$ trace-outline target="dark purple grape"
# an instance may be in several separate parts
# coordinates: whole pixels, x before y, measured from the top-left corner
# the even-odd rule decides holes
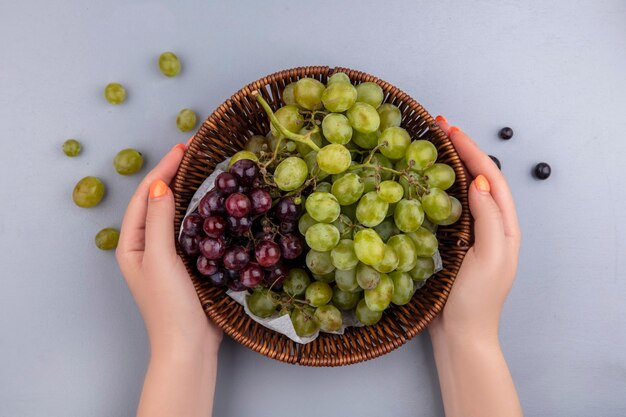
[[[303,250],[302,242],[299,236],[294,233],[291,233],[280,237],[279,244],[282,254],[285,259],[294,259],[301,255]]]
[[[246,216],[250,213],[251,203],[247,196],[243,194],[239,193],[234,193],[227,197],[225,202],[225,206],[226,210],[229,215],[234,217],[239,218]]]
[[[254,180],[258,175],[259,171],[258,167],[254,161],[247,159],[241,159],[232,165],[229,170],[230,173],[235,176],[240,183],[244,185],[251,185]]]
[[[300,207],[295,204],[292,197],[285,197],[280,199],[274,208],[274,212],[277,218],[281,221],[295,221],[298,217],[300,211]]]
[[[231,174],[227,172],[221,172],[217,177],[215,182],[216,188],[226,194],[230,194],[237,191],[238,183],[235,177]]]
[[[275,267],[266,271],[264,278],[266,284],[275,288],[279,289],[283,282],[286,278],[289,272],[289,268],[284,265],[279,264]]]
[[[242,236],[248,231],[249,231],[252,225],[252,220],[248,217],[244,217],[238,218],[230,216],[226,218],[228,226],[229,231],[233,234],[237,236]]]
[[[190,214],[184,219],[182,223],[183,233],[192,236],[197,236],[202,230],[203,218],[199,214],[194,212]]]
[[[229,289],[236,292],[246,290],[247,288],[238,278],[236,279],[229,279],[227,284]]]
[[[194,256],[200,254],[199,245],[199,238],[196,236],[191,236],[186,234],[182,234],[180,238],[179,243],[183,252],[190,256]]]
[[[256,246],[255,251],[255,257],[257,261],[261,266],[265,267],[269,267],[274,265],[280,260],[281,254],[280,248],[278,244],[272,241],[267,240],[263,240]]]
[[[501,164],[498,158],[492,155],[488,155],[500,170],[501,170]]]
[[[547,179],[550,175],[551,173],[551,169],[550,165],[544,162],[539,162],[541,163],[536,164],[533,171],[536,178],[543,180]]]
[[[198,270],[202,275],[209,276],[215,274],[219,269],[219,265],[217,261],[207,259],[205,256],[201,255],[197,259],[196,265]]]
[[[224,202],[225,198],[220,192],[215,189],[211,189],[199,202],[198,210],[199,214],[203,217],[207,217],[212,214],[218,213],[219,214],[225,212],[224,206]]]
[[[250,191],[249,187],[241,185],[240,184],[237,188],[237,192],[239,193],[246,194]]]
[[[258,177],[254,179],[251,185],[254,188],[258,188],[262,186],[263,182],[261,178]]]
[[[297,227],[297,222],[293,221],[285,221],[281,222],[279,227],[280,233],[285,234],[291,233],[295,231]]]
[[[218,238],[206,237],[200,241],[199,245],[200,251],[206,258],[211,260],[220,259],[224,255],[226,248],[226,244],[222,238]]]
[[[509,127],[503,127],[499,132],[499,136],[501,139],[508,140],[512,138],[514,133],[513,129]]]
[[[243,285],[248,288],[252,288],[256,286],[263,280],[264,276],[264,272],[262,268],[258,264],[254,263],[250,263],[240,271],[240,280]]]
[[[269,233],[265,231],[258,231],[254,236],[255,240],[260,241],[267,240],[272,241],[274,236],[271,232]]]
[[[203,229],[207,236],[215,238],[223,236],[224,232],[226,231],[227,225],[226,220],[222,216],[218,215],[209,215],[204,221],[203,225]]]
[[[270,194],[266,191],[259,188],[255,188],[249,193],[249,197],[251,202],[253,214],[260,214],[265,213],[270,210],[272,204],[272,200]]]
[[[224,270],[219,270],[213,274],[208,276],[207,278],[210,283],[215,286],[223,286],[227,285],[228,279],[228,277]]]
[[[223,262],[225,267],[232,270],[238,271],[245,267],[248,263],[250,259],[249,253],[244,247],[240,246],[234,246],[227,249],[223,257]]]

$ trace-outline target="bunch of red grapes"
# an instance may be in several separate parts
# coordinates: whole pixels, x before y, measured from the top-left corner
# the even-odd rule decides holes
[[[196,266],[199,273],[215,286],[226,286],[235,292],[254,287],[263,282],[269,287],[280,288],[289,271],[289,263],[298,264],[297,260],[302,256],[304,245],[301,237],[296,230],[300,209],[291,197],[283,197],[273,206],[272,196],[264,186],[257,164],[249,159],[241,159],[233,164],[228,171],[219,174],[212,189],[200,200],[197,210],[187,216],[182,225],[182,235],[179,241],[184,252],[191,256],[197,256]]]

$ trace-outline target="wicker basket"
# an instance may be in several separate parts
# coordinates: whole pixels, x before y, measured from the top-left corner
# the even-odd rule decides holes
[[[404,306],[394,306],[386,310],[380,322],[373,326],[347,329],[344,335],[334,335],[323,333],[312,343],[301,345],[257,323],[245,314],[243,307],[225,294],[225,290],[204,284],[195,270],[194,262],[178,250],[192,278],[206,315],[236,341],[268,357],[284,362],[309,366],[335,366],[352,364],[378,357],[398,348],[424,329],[443,307],[459,268],[471,241],[470,217],[467,202],[467,178],[460,160],[448,138],[436,125],[433,118],[420,104],[393,85],[365,73],[348,69],[317,66],[284,70],[262,78],[246,86],[217,108],[200,127],[189,147],[174,181],[173,189],[176,203],[176,229],[177,233],[191,197],[202,182],[212,171],[217,163],[241,149],[247,138],[253,134],[265,134],[269,129],[268,118],[250,93],[258,90],[275,111],[282,103],[281,94],[286,85],[303,77],[313,77],[323,82],[334,72],[345,72],[355,84],[370,81],[379,84],[385,92],[385,101],[399,107],[403,113],[402,125],[413,137],[431,140],[439,150],[439,161],[452,165],[458,179],[450,191],[461,201],[463,208],[461,219],[454,225],[440,228],[438,232],[439,248],[443,261],[443,270],[428,280],[425,286],[418,290],[410,303]]]

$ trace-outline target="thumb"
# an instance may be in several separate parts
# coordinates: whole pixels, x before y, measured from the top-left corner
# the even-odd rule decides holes
[[[145,251],[158,257],[171,255],[175,254],[174,227],[174,220],[175,208],[173,195],[169,187],[164,181],[157,179],[151,183],[149,193],[149,198],[146,217],[145,236]]]
[[[477,253],[492,254],[504,245],[504,232],[502,216],[499,208],[492,196],[490,192],[490,184],[484,175],[478,175],[474,180],[470,186],[469,193],[469,203],[471,212],[474,219],[474,223],[475,241],[474,246]]]

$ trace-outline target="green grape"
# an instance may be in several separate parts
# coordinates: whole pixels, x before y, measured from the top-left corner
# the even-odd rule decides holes
[[[427,279],[434,274],[435,265],[432,257],[425,258],[421,257],[417,257],[415,267],[409,271],[409,274],[414,281],[423,281]]]
[[[321,182],[317,184],[316,183],[315,191],[322,192],[330,192],[332,187],[330,183],[328,182]]]
[[[400,177],[399,182],[403,188],[405,196],[410,196],[415,197],[416,193],[415,186],[410,184],[407,177],[411,180],[412,184],[418,183],[422,182],[420,174],[414,171],[408,171]]]
[[[424,178],[427,184],[431,187],[438,188],[442,190],[446,190],[454,184],[455,180],[455,172],[452,167],[446,164],[440,163],[435,163],[424,171]]]
[[[306,337],[311,336],[317,332],[319,328],[319,324],[317,320],[314,316],[314,311],[310,308],[306,308],[300,307],[294,309],[290,315],[291,320],[297,335],[301,337]]]
[[[399,127],[401,124],[402,113],[397,106],[387,103],[383,104],[377,108],[380,118],[380,125],[379,129],[382,131],[390,127]]]
[[[377,146],[378,142],[379,132],[375,131],[367,133],[363,133],[355,130],[352,135],[352,142],[360,147],[364,149],[372,149]]]
[[[398,182],[390,180],[386,180],[381,182],[377,193],[379,198],[384,201],[388,203],[396,203],[401,200],[404,194],[404,190],[402,186]]]
[[[389,205],[385,218],[392,217],[395,211],[395,207],[397,206],[397,203],[389,203]]]
[[[333,305],[334,305],[341,310],[351,310],[355,308],[361,297],[361,292],[350,292],[341,290],[337,285],[333,290],[333,296],[331,301]]]
[[[118,152],[115,157],[113,161],[113,165],[117,173],[123,175],[131,175],[137,172],[142,168],[144,160],[141,153],[134,149],[125,149]]]
[[[307,153],[304,157],[305,162],[307,163],[308,170],[311,177],[316,176],[319,181],[323,180],[329,176],[330,174],[320,169],[317,162],[317,152],[313,151]]]
[[[296,150],[296,146],[295,142],[288,140],[286,140],[285,145],[286,148],[288,152],[293,152]]]
[[[308,213],[304,213],[300,218],[298,222],[298,229],[300,233],[304,236],[305,235],[308,228],[317,223],[317,221],[311,217]]]
[[[382,311],[373,311],[369,309],[366,303],[365,299],[361,299],[357,305],[356,310],[356,317],[359,322],[367,326],[376,324],[382,317]]]
[[[378,197],[378,193],[374,191],[371,191],[362,196],[357,206],[356,215],[358,221],[366,227],[373,227],[381,223],[385,218],[388,208],[388,203]]]
[[[333,143],[343,145],[347,144],[350,140],[352,136],[353,130],[349,123],[347,117],[342,114],[336,113],[330,113],[323,118],[322,125],[323,136],[330,142]],[[338,86],[342,84],[334,84]]]
[[[104,96],[107,101],[111,104],[119,104],[125,101],[126,95],[126,90],[121,84],[117,83],[109,83],[104,90]]]
[[[308,228],[305,235],[305,239],[308,246],[317,251],[323,252],[332,250],[338,244],[340,237],[338,229],[334,225],[323,223],[317,223]]]
[[[357,91],[352,84],[343,82],[329,84],[322,94],[322,101],[325,108],[332,112],[341,113],[353,106],[357,98]]]
[[[436,147],[430,142],[426,140],[416,140],[409,145],[406,151],[405,158],[408,165],[412,167],[413,170],[418,171],[422,171],[431,166],[436,161],[438,153]]]
[[[80,142],[74,139],[68,139],[63,143],[62,147],[63,151],[67,156],[72,157],[76,156],[80,153],[82,148]]]
[[[379,166],[386,168],[393,168],[393,164],[387,157],[380,153],[376,152],[371,159],[370,163],[374,165]],[[389,180],[393,178],[393,173],[385,170],[381,170],[380,175],[382,180]]]
[[[336,287],[343,291],[351,293],[358,292],[362,291],[357,281],[356,274],[356,268],[349,270],[334,270]]]
[[[116,248],[118,244],[119,238],[119,230],[112,228],[105,228],[100,230],[95,237],[95,243],[98,248],[102,250],[111,250]]]
[[[336,227],[340,234],[340,239],[347,239],[351,238],[352,232],[352,222],[345,214],[340,214],[338,218],[333,222],[331,224]]]
[[[394,271],[397,267],[399,263],[399,260],[393,248],[387,245],[386,244],[385,250],[385,254],[383,260],[379,263],[373,266],[373,268],[382,273],[388,273]]]
[[[295,99],[298,105],[308,110],[315,110],[321,108],[322,98],[325,88],[324,84],[317,80],[312,78],[302,78],[295,83],[294,94]]]
[[[446,220],[451,215],[452,204],[448,194],[444,191],[437,188],[430,188],[421,198],[422,206],[426,215],[435,223]]]
[[[331,299],[333,294],[332,289],[328,283],[320,281],[314,281],[306,288],[305,293],[305,298],[308,303],[316,307],[319,307],[328,303]]]
[[[400,234],[393,236],[388,240],[387,245],[392,247],[398,256],[398,265],[395,269],[402,272],[410,271],[415,266],[416,252],[415,247],[411,239],[407,236],[403,234]]]
[[[268,289],[262,288],[254,291],[246,298],[247,305],[251,313],[259,317],[264,318],[271,316],[275,313],[278,305],[276,298],[276,294]]]
[[[331,191],[336,198],[340,205],[344,206],[354,204],[361,198],[364,189],[364,185],[358,175],[354,173],[348,173],[333,183]]]
[[[305,270],[300,268],[291,268],[288,273],[288,274],[283,283],[283,288],[284,292],[291,296],[299,296],[304,294],[306,289],[311,281],[309,276]]]
[[[267,140],[264,136],[260,135],[254,135],[249,138],[244,146],[244,150],[254,153],[256,155],[260,155],[261,151],[267,151],[269,146],[268,145]]]
[[[407,233],[407,235],[412,241],[415,247],[416,252],[417,256],[424,257],[432,257],[438,249],[438,241],[434,234],[424,228],[420,228],[413,233]]]
[[[329,284],[335,281],[335,273],[334,271],[329,273],[321,275],[317,274],[313,274],[314,280],[324,282]]]
[[[345,206],[341,206],[341,213],[343,214],[352,221],[356,221],[356,211],[357,203]]]
[[[349,239],[342,239],[331,251],[331,259],[333,264],[337,270],[350,270],[355,268],[359,261],[354,251],[354,242]]]
[[[324,171],[331,174],[337,174],[346,171],[350,166],[352,159],[350,152],[345,146],[338,144],[329,144],[320,149],[316,157],[317,162],[320,168]]]
[[[432,233],[436,233],[438,227],[437,224],[434,223],[433,224],[431,220],[426,217],[425,217],[421,227],[425,228],[426,229]]]
[[[254,161],[258,161],[258,156],[254,153],[247,150],[243,150],[234,154],[231,158],[228,164],[229,169],[235,162],[236,162],[243,159],[248,159]]]
[[[389,275],[393,283],[394,290],[393,295],[391,302],[396,305],[404,305],[408,303],[411,299],[414,293],[414,283],[410,276],[407,272],[403,272],[395,271]]]
[[[306,254],[306,264],[309,270],[314,274],[320,275],[324,275],[334,271],[335,269],[331,259],[330,252],[322,252],[311,250]]]
[[[342,325],[342,315],[339,309],[333,305],[327,304],[329,305],[324,305],[317,308],[314,315],[318,322],[321,330],[327,332],[335,332],[341,329]]]
[[[409,200],[403,199],[397,203],[394,213],[394,218],[396,226],[403,232],[412,232],[418,230],[424,219],[424,212],[420,203],[418,200]]]
[[[364,188],[363,193],[367,193],[375,191],[378,184],[378,180],[373,170],[367,170],[360,173],[361,182],[363,183]]]
[[[400,230],[396,226],[394,220],[390,218],[386,218],[385,220],[378,225],[373,228],[379,235],[384,242],[387,242],[390,237],[400,233]]]
[[[308,175],[308,170],[306,162],[302,159],[297,157],[288,157],[281,162],[276,168],[274,174],[274,180],[279,189],[283,191],[292,191],[302,186],[306,180]]]
[[[342,72],[338,72],[329,77],[327,84],[329,86],[332,84],[342,82],[347,83],[351,83],[350,79],[347,74],[346,74]]]
[[[88,176],[81,179],[76,185],[73,191],[73,201],[78,207],[89,208],[95,206],[101,202],[105,192],[105,185],[96,177]]]
[[[382,88],[378,84],[371,82],[365,82],[356,86],[357,94],[357,101],[369,104],[371,106],[376,109],[380,106],[384,98],[384,94]]]
[[[374,265],[379,263],[384,259],[385,244],[377,233],[371,229],[364,229],[359,231],[354,234],[355,253],[360,261],[367,265]]]
[[[382,154],[391,159],[396,160],[405,156],[405,153],[410,143],[411,143],[409,134],[406,130],[400,127],[389,127],[382,132],[378,140],[378,145],[381,146],[380,151]]]
[[[304,124],[304,119],[300,112],[299,108],[294,105],[287,105],[278,109],[275,113],[275,115],[282,127],[291,132],[299,132]],[[283,135],[271,124],[271,132],[275,138],[279,138]]]
[[[357,131],[363,133],[370,133],[375,132],[378,130],[380,122],[380,118],[375,108],[368,104],[361,102],[356,102],[351,108],[347,110],[346,115],[352,127]]]
[[[362,263],[359,263],[356,268],[356,280],[360,289],[367,290],[375,288],[380,282],[381,273],[376,270],[370,266],[366,265]]]
[[[313,151],[311,147],[305,143],[297,142],[295,145],[298,152],[302,157]],[[321,132],[318,130],[317,132],[313,133],[310,137],[313,143],[315,143],[319,147],[321,147],[323,143],[323,138]],[[311,130],[304,127],[298,133],[304,135],[308,134]]]
[[[330,223],[336,220],[340,213],[340,206],[336,198],[333,194],[326,192],[313,192],[307,197],[305,204],[306,211],[316,220],[323,223]]]
[[[275,136],[270,130],[267,135],[267,138],[269,149],[274,152],[279,145],[279,137]],[[280,140],[280,147],[279,151],[286,151],[286,141],[284,140]]]
[[[297,103],[295,99],[295,82],[294,84],[293,82],[286,85],[283,91],[282,98],[285,105],[297,105]]]
[[[158,65],[161,72],[168,77],[172,77],[178,75],[181,69],[181,64],[179,59],[174,53],[170,52],[164,52],[159,56]]]
[[[374,289],[368,289],[364,291],[364,298],[368,308],[373,311],[384,311],[390,304],[393,296],[394,290],[393,280],[386,274],[381,274],[379,283]]]
[[[408,167],[408,165],[405,158],[403,158],[395,162],[394,167],[394,169],[398,171],[402,171]]]
[[[191,130],[195,127],[197,122],[197,118],[195,113],[192,109],[185,108],[180,111],[177,116],[176,120],[176,124],[179,130],[183,132],[186,132]]]
[[[447,218],[442,221],[439,221],[438,224],[444,226],[454,224],[460,217],[462,213],[462,206],[459,200],[452,196],[449,196],[451,203],[451,210],[450,214]]]

